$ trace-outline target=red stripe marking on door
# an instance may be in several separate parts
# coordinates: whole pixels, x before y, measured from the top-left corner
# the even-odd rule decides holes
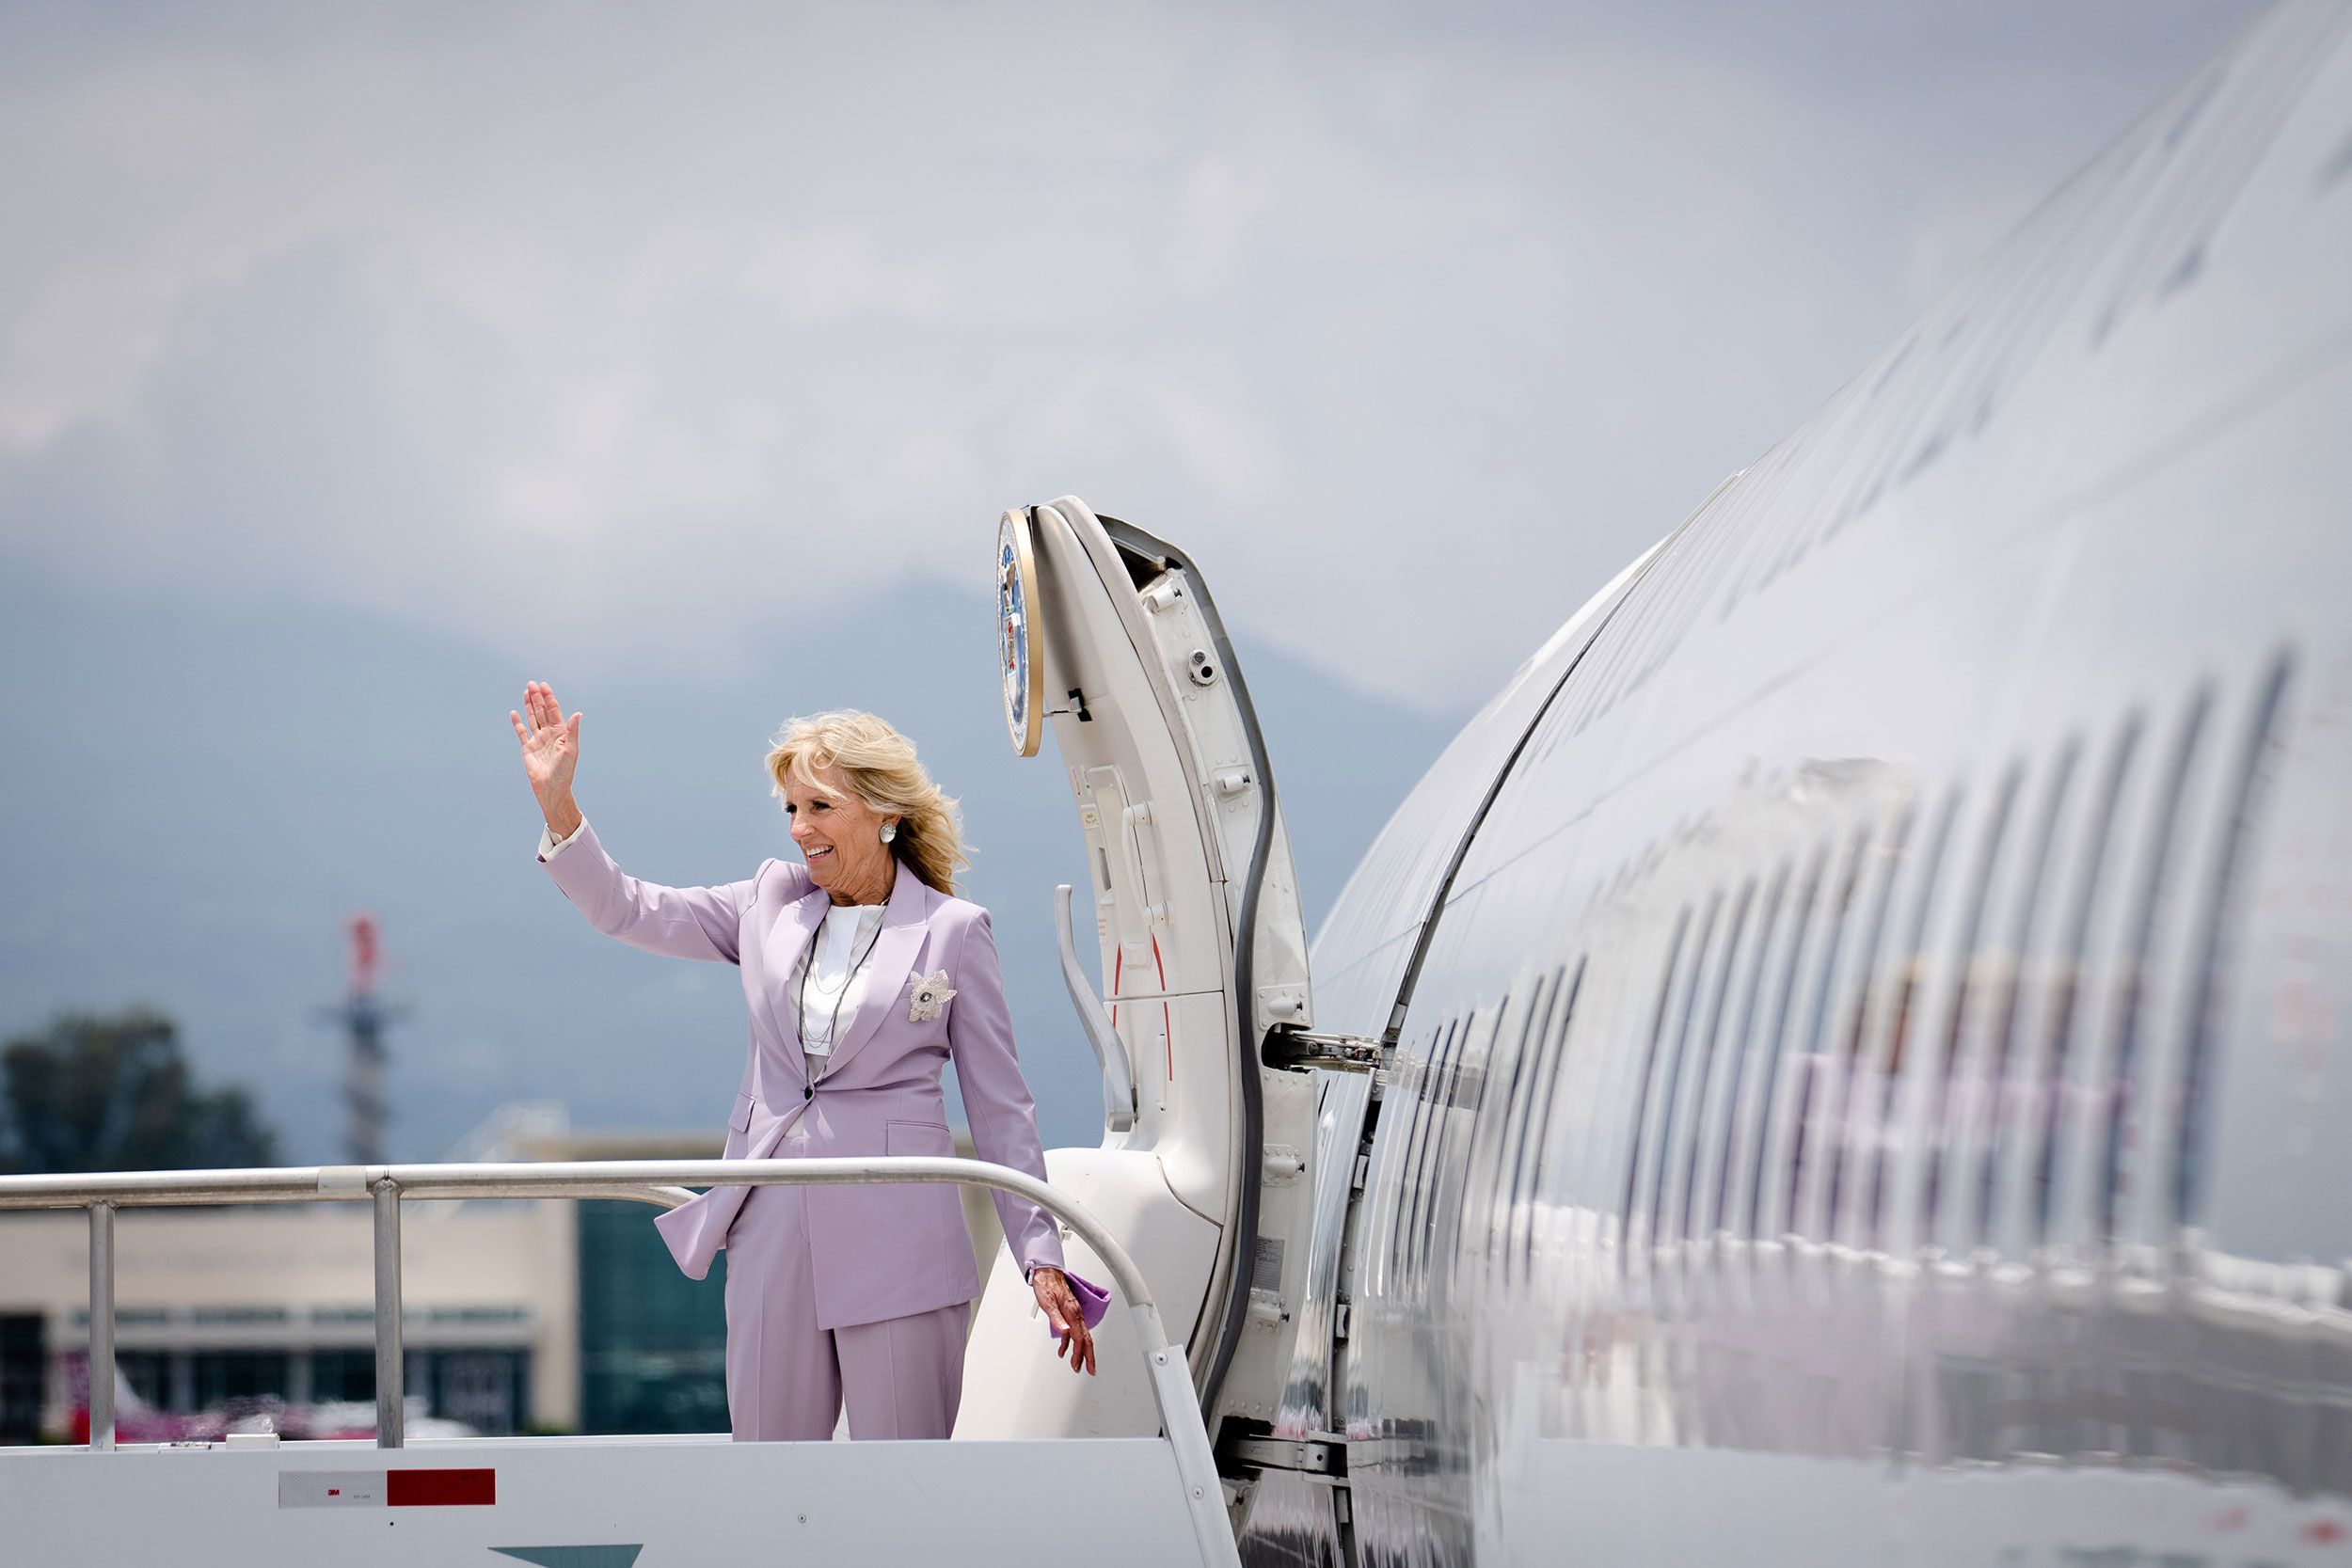
[[[1173,1081],[1172,1055],[1172,1020],[1169,1010],[1169,1004],[1163,1001],[1164,1043],[1166,1047],[1168,1079]],[[1151,939],[1160,991],[1165,993],[1168,989],[1165,974],[1165,964],[1154,934]]]
[[[494,1468],[468,1468],[392,1469],[388,1474],[386,1501],[389,1506],[429,1506],[492,1505],[495,1501],[495,1472]]]

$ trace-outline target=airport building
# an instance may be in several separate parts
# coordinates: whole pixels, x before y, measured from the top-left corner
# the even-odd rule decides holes
[[[405,1204],[403,1219],[405,1370],[413,1410],[491,1435],[535,1432],[645,1433],[725,1431],[723,1256],[700,1282],[677,1271],[642,1203],[544,1200]],[[169,1417],[270,1400],[306,1410],[344,1402],[370,1422],[374,1391],[372,1217],[365,1203],[122,1210],[116,1218],[118,1360],[127,1426],[141,1406]],[[0,1444],[72,1438],[87,1397],[88,1223],[80,1212],[0,1212]],[[461,1160],[701,1159],[717,1154],[707,1134],[572,1133],[554,1107],[509,1108],[450,1154]],[[966,1216],[984,1270],[1001,1237],[985,1195],[967,1189]]]
[[[724,1430],[723,1272],[690,1282],[669,1261],[644,1205],[609,1202],[408,1203],[403,1216],[405,1368],[412,1407],[483,1433]],[[120,1211],[116,1221],[118,1356],[123,1408],[181,1416],[243,1402],[280,1401],[294,1408],[374,1401],[373,1226],[369,1205],[339,1203]],[[70,1437],[87,1399],[88,1224],[80,1212],[0,1213],[0,1443]],[[575,1138],[541,1108],[537,1116],[502,1115],[452,1156],[469,1159],[702,1158],[716,1152],[706,1135]]]
[[[139,1404],[166,1413],[195,1413],[232,1401],[277,1398],[292,1405],[374,1400],[373,1246],[367,1204],[122,1211],[117,1217],[117,1344],[121,1379]],[[569,1205],[421,1205],[404,1215],[404,1325],[409,1394],[421,1395],[431,1413],[491,1433],[575,1426],[578,1413],[578,1242]],[[79,1212],[0,1215],[0,1323],[6,1325],[8,1441],[23,1441],[34,1388],[39,1387],[37,1434],[65,1436],[87,1397],[88,1227]]]

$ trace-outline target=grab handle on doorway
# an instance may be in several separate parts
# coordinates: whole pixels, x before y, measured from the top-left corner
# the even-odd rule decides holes
[[[1106,1126],[1113,1132],[1124,1132],[1133,1128],[1136,1106],[1135,1083],[1125,1046],[1113,1028],[1104,1007],[1082,971],[1076,953],[1073,925],[1073,888],[1064,883],[1056,889],[1056,912],[1062,972],[1070,995],[1101,1069]]]

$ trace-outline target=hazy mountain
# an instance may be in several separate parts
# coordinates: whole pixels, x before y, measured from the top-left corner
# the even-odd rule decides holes
[[[993,910],[1025,1060],[1049,1143],[1092,1142],[1100,1108],[1095,1070],[1061,990],[1051,930],[1051,887],[1083,879],[1075,823],[1053,752],[1021,763],[1005,741],[993,680],[991,601],[920,578],[823,626],[781,626],[752,675],[588,686],[429,632],[300,606],[233,616],[170,603],[90,602],[20,579],[0,586],[0,1034],[24,1029],[56,1009],[149,1002],[177,1016],[201,1070],[251,1082],[293,1161],[341,1158],[342,1042],[320,1014],[342,990],[344,918],[364,909],[381,920],[394,993],[411,1009],[391,1036],[392,1155],[431,1159],[490,1108],[514,1098],[563,1099],[580,1126],[715,1126],[735,1083],[745,1025],[735,971],[641,955],[590,932],[532,862],[537,825],[505,716],[529,675],[551,678],[567,705],[585,711],[580,796],[611,850],[635,873],[671,882],[723,881],[788,848],[760,768],[766,738],[786,715],[836,705],[871,706],[916,737],[935,776],[962,800],[976,853],[969,891]],[[1239,652],[1268,734],[1313,928],[1373,833],[1454,729],[1245,642]]]

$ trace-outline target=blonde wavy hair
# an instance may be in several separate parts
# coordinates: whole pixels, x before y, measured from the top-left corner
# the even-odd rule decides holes
[[[791,781],[818,788],[818,768],[836,768],[850,789],[872,810],[900,818],[891,850],[928,885],[944,894],[957,895],[955,874],[970,863],[964,848],[957,802],[935,785],[918,761],[915,746],[884,721],[871,713],[846,709],[790,719],[772,739],[766,765],[779,798]]]

